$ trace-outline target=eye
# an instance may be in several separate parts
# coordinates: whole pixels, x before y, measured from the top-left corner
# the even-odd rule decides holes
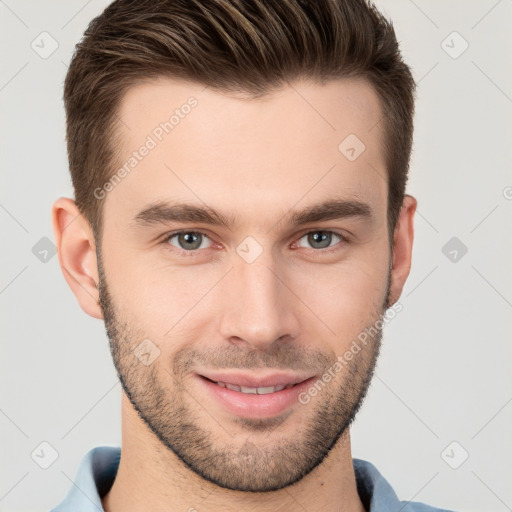
[[[197,254],[199,249],[206,249],[212,247],[212,241],[207,234],[200,231],[184,231],[173,232],[163,240],[164,244],[173,246],[181,255],[190,256]],[[311,248],[318,250],[315,252],[325,252],[329,253],[338,250],[335,245],[340,245],[341,242],[348,243],[348,241],[342,234],[327,230],[311,231],[302,236],[295,244],[302,248],[301,241],[305,239]],[[337,239],[338,243],[331,245]]]
[[[311,231],[307,233],[302,237],[298,241],[300,247],[300,240],[306,239],[307,243],[311,245],[312,248],[321,250],[329,248],[333,240],[333,236],[341,242],[346,242],[345,238],[340,234],[336,233],[332,231],[322,230],[315,231]],[[326,252],[332,252],[331,250]]]
[[[211,246],[204,246],[205,239],[211,242],[206,234],[202,232],[198,231],[180,231],[175,233],[174,233],[165,239],[165,242],[179,249],[183,250],[187,252],[193,252],[198,249],[204,249]],[[176,239],[176,243],[172,243],[174,239]]]

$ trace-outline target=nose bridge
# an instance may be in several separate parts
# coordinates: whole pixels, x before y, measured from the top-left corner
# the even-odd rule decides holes
[[[263,250],[254,260],[244,259],[244,255],[235,254],[232,271],[222,290],[222,299],[223,303],[221,327],[223,336],[233,343],[245,343],[255,348],[264,349],[280,338],[287,337],[296,337],[298,324],[294,311],[293,296],[283,283],[284,277],[270,249]]]

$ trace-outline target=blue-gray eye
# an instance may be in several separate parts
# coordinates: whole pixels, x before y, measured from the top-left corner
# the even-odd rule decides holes
[[[339,235],[331,231],[311,231],[302,237],[299,241],[307,237],[307,241],[310,246],[315,249],[321,249],[328,248],[333,240],[333,235],[339,239],[339,241],[343,241],[343,238]]]
[[[191,251],[195,250],[210,247],[208,246],[203,246],[204,241],[209,241],[208,237],[203,233],[195,231],[182,231],[173,234],[167,239],[168,243],[180,249]],[[176,245],[171,241],[176,238],[178,245]]]

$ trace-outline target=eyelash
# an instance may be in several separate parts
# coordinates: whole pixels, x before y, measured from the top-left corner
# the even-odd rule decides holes
[[[179,230],[166,235],[162,241],[168,250],[175,252],[182,256],[189,257],[195,257],[200,251],[200,249],[191,250],[187,251],[170,245],[169,241],[177,235],[184,233],[190,233],[199,234],[207,238],[212,241],[208,234],[200,230]],[[316,253],[325,254],[331,254],[341,249],[337,246],[340,244],[348,244],[349,242],[348,238],[337,231],[322,229],[315,229],[302,234],[298,239],[299,240],[305,236],[312,233],[320,233],[318,232],[334,234],[342,240],[333,246],[333,248],[316,249],[312,248],[310,249]],[[168,247],[172,247],[172,250]]]

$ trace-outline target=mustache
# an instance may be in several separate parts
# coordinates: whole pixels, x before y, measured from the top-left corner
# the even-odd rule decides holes
[[[330,356],[319,350],[308,349],[290,344],[276,344],[267,350],[251,349],[231,345],[223,348],[212,347],[201,350],[186,347],[177,352],[174,359],[173,369],[175,374],[182,374],[186,373],[195,366],[202,366],[211,369],[255,369],[270,368],[284,370],[309,371],[320,372],[331,365],[336,359],[335,355]]]

